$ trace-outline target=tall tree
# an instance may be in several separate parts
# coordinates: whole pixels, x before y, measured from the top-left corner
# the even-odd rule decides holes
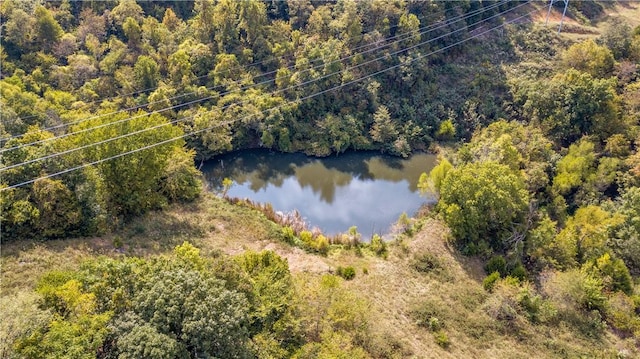
[[[518,230],[518,225],[522,223],[528,206],[529,196],[525,188],[522,177],[508,167],[494,162],[471,163],[448,171],[440,184],[440,196],[437,206],[438,210],[443,216],[453,235],[464,250],[470,253],[481,253],[491,249],[499,251],[509,248],[508,237]]]
[[[48,9],[42,6],[38,6],[35,10],[35,39],[37,44],[49,52],[62,36],[64,32],[62,28]]]

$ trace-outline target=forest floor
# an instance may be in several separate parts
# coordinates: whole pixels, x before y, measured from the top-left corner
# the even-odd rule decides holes
[[[188,241],[200,248],[205,256],[222,252],[232,256],[247,251],[273,250],[286,259],[295,278],[314,278],[333,271],[339,266],[353,266],[357,273],[355,279],[344,282],[344,286],[366,301],[370,307],[372,336],[392,342],[397,349],[396,357],[437,358],[501,358],[524,357],[551,358],[561,356],[578,357],[596,353],[615,353],[629,345],[611,335],[596,339],[575,334],[575,328],[534,325],[527,322],[505,323],[490,314],[496,302],[483,288],[482,281],[485,275],[480,260],[462,256],[448,245],[446,228],[437,219],[426,219],[420,231],[410,237],[404,235],[390,243],[387,259],[340,248],[334,249],[326,256],[311,254],[281,241],[281,228],[258,211],[245,206],[235,205],[207,193],[194,203],[172,206],[162,211],[150,213],[128,224],[115,233],[100,237],[28,243],[11,243],[2,245],[0,295],[0,317],[9,318],[15,313],[7,312],[22,300],[34,300],[32,293],[38,278],[45,272],[55,269],[75,269],[84,260],[103,255],[111,257],[160,255],[169,253],[178,244]],[[437,317],[450,343],[445,349],[438,344],[432,331],[418,322],[428,320],[425,315]],[[427,260],[431,269],[426,272],[416,271],[416,263]],[[0,344],[4,330],[8,329],[0,325]],[[114,243],[122,243],[119,249]]]

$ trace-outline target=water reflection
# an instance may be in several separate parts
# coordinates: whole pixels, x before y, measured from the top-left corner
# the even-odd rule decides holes
[[[220,189],[224,177],[231,178],[235,182],[228,195],[234,197],[247,198],[260,202],[270,202],[276,210],[284,211],[299,210],[311,225],[319,227],[329,235],[345,231],[355,224],[367,239],[374,233],[385,233],[402,212],[414,213],[424,201],[417,193],[417,185],[420,174],[431,169],[434,164],[434,156],[423,154],[416,155],[407,160],[367,152],[349,153],[334,157],[320,159],[307,157],[301,154],[282,154],[256,150],[238,152],[219,157],[205,164],[202,169],[209,184],[215,189]]]

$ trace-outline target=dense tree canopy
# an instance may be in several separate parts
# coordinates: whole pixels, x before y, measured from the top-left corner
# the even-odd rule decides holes
[[[420,180],[420,190],[438,192],[432,216],[443,220],[460,250],[486,261],[485,293],[473,293],[466,305],[477,310],[467,324],[476,333],[484,331],[487,314],[503,332],[521,334],[522,321],[551,326],[578,328],[586,337],[599,338],[607,326],[638,348],[640,328],[637,276],[640,272],[640,71],[640,28],[632,29],[620,17],[596,31],[584,26],[608,5],[598,2],[571,2],[570,11],[579,20],[580,40],[557,34],[554,29],[522,23],[502,26],[516,14],[497,15],[527,3],[490,1],[212,1],[3,1],[0,5],[2,77],[0,81],[0,237],[3,241],[103,235],[150,211],[197,198],[203,186],[195,163],[233,150],[258,147],[323,156],[354,150],[376,150],[404,157],[421,150],[440,149],[440,163]],[[28,358],[249,357],[347,358],[394,357],[374,351],[368,302],[344,289],[340,278],[329,274],[292,277],[286,260],[271,252],[205,256],[189,243],[178,247],[173,255],[134,258],[117,244],[122,239],[115,236],[113,258],[95,258],[70,271],[53,271],[39,279],[24,327],[11,338],[16,355]],[[334,240],[306,231],[297,243],[292,230],[277,228],[274,240],[285,236],[306,249],[331,255],[330,247],[366,256],[365,246],[328,244]],[[450,345],[441,321],[451,319],[431,305],[424,319],[441,347]],[[447,278],[447,270],[428,253],[415,259],[435,277]],[[387,244],[377,237],[371,251],[387,254]],[[414,227],[399,236],[399,252],[411,247],[405,241]],[[568,349],[548,340],[544,345],[566,355]],[[500,24],[500,31],[485,31]]]
[[[83,263],[79,271],[50,272],[40,279],[37,290],[41,297],[40,307],[52,313],[40,322],[31,323],[26,334],[19,338],[16,345],[17,354],[27,358],[88,358],[97,356],[107,358],[190,358],[213,357],[219,358],[280,357],[303,356],[319,350],[330,356],[356,353],[358,357],[369,357],[361,345],[368,334],[367,314],[364,302],[341,288],[341,279],[331,275],[297,284],[293,281],[286,261],[272,252],[248,252],[233,259],[225,256],[214,259],[202,256],[199,249],[187,242],[175,248],[174,255],[147,259],[117,259],[99,258]]]
[[[521,176],[506,166],[492,162],[465,165],[448,171],[440,186],[440,198],[438,204],[439,209],[443,214],[444,220],[451,229],[454,236],[469,253],[477,253],[490,249],[501,250],[507,247],[506,239],[517,228],[518,222],[522,222],[528,203],[528,195]]]

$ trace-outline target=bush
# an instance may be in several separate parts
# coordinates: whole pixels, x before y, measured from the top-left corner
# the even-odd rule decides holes
[[[431,317],[428,322],[429,326],[430,329],[435,332],[441,330],[443,325],[437,317]]]
[[[295,240],[295,234],[293,230],[290,226],[286,226],[282,228],[282,230],[283,236],[285,241],[290,244],[293,244]]]
[[[502,256],[498,255],[492,257],[485,266],[485,271],[490,274],[495,272],[499,273],[501,277],[505,277],[507,274],[507,264],[505,258]]]
[[[605,253],[599,258],[588,263],[584,266],[586,270],[597,277],[602,279],[606,291],[616,292],[617,291],[621,291],[628,295],[631,295],[633,291],[633,281],[628,269],[623,260],[616,258],[612,258],[609,253]]]
[[[548,298],[550,302],[558,311],[558,315],[563,319],[573,324],[585,334],[591,336],[599,336],[602,330],[602,318],[601,313],[605,312],[608,305],[607,297],[602,292],[604,287],[602,281],[598,278],[579,270],[572,269],[565,272],[553,272],[543,274],[548,278],[542,284],[544,293]]]
[[[338,266],[336,270],[336,274],[346,280],[351,280],[355,277],[356,273],[355,269],[351,266],[345,267]]]
[[[383,240],[378,234],[374,234],[370,244],[370,249],[373,251],[376,256],[378,256],[382,257],[386,259],[387,255],[387,245]]]
[[[497,272],[493,272],[489,275],[483,280],[483,285],[484,289],[490,292],[492,291],[496,283],[500,278],[500,273],[496,271]]]
[[[434,337],[437,344],[441,347],[447,349],[450,345],[450,341],[447,334],[442,330],[440,330],[435,333],[434,332]]]
[[[632,298],[630,298],[624,294],[619,292],[614,295],[610,300],[610,305],[607,311],[607,321],[615,328],[619,331],[622,336],[632,336],[636,333],[640,333],[640,318],[636,313],[637,307]]]
[[[522,264],[518,263],[510,272],[510,276],[517,279],[521,282],[524,282],[527,278],[527,274],[526,270]]]
[[[557,311],[551,304],[551,303],[545,300],[539,295],[535,291],[527,282],[520,289],[518,295],[518,302],[528,320],[533,323],[546,323],[552,320],[556,317]]]
[[[441,122],[437,132],[436,135],[439,140],[445,141],[449,141],[455,138],[456,130],[454,123],[451,119],[444,120],[446,121]]]
[[[425,273],[429,273],[433,271],[437,271],[443,269],[439,259],[431,253],[426,252],[415,256],[413,263],[413,267],[419,272]]]
[[[113,244],[114,248],[119,249],[121,249],[123,246],[123,240],[121,236],[117,235],[116,234],[113,238]]]
[[[434,331],[440,330],[444,327],[446,322],[456,316],[450,312],[451,308],[443,300],[432,298],[426,298],[424,300],[413,307],[410,312],[412,317],[418,326]]]
[[[299,237],[300,239],[306,246],[313,247],[313,236],[312,232],[305,230],[304,230],[299,233]]]
[[[327,238],[324,235],[320,234],[315,240],[313,245],[314,249],[315,250],[323,255],[327,254],[329,250],[329,242]]]

